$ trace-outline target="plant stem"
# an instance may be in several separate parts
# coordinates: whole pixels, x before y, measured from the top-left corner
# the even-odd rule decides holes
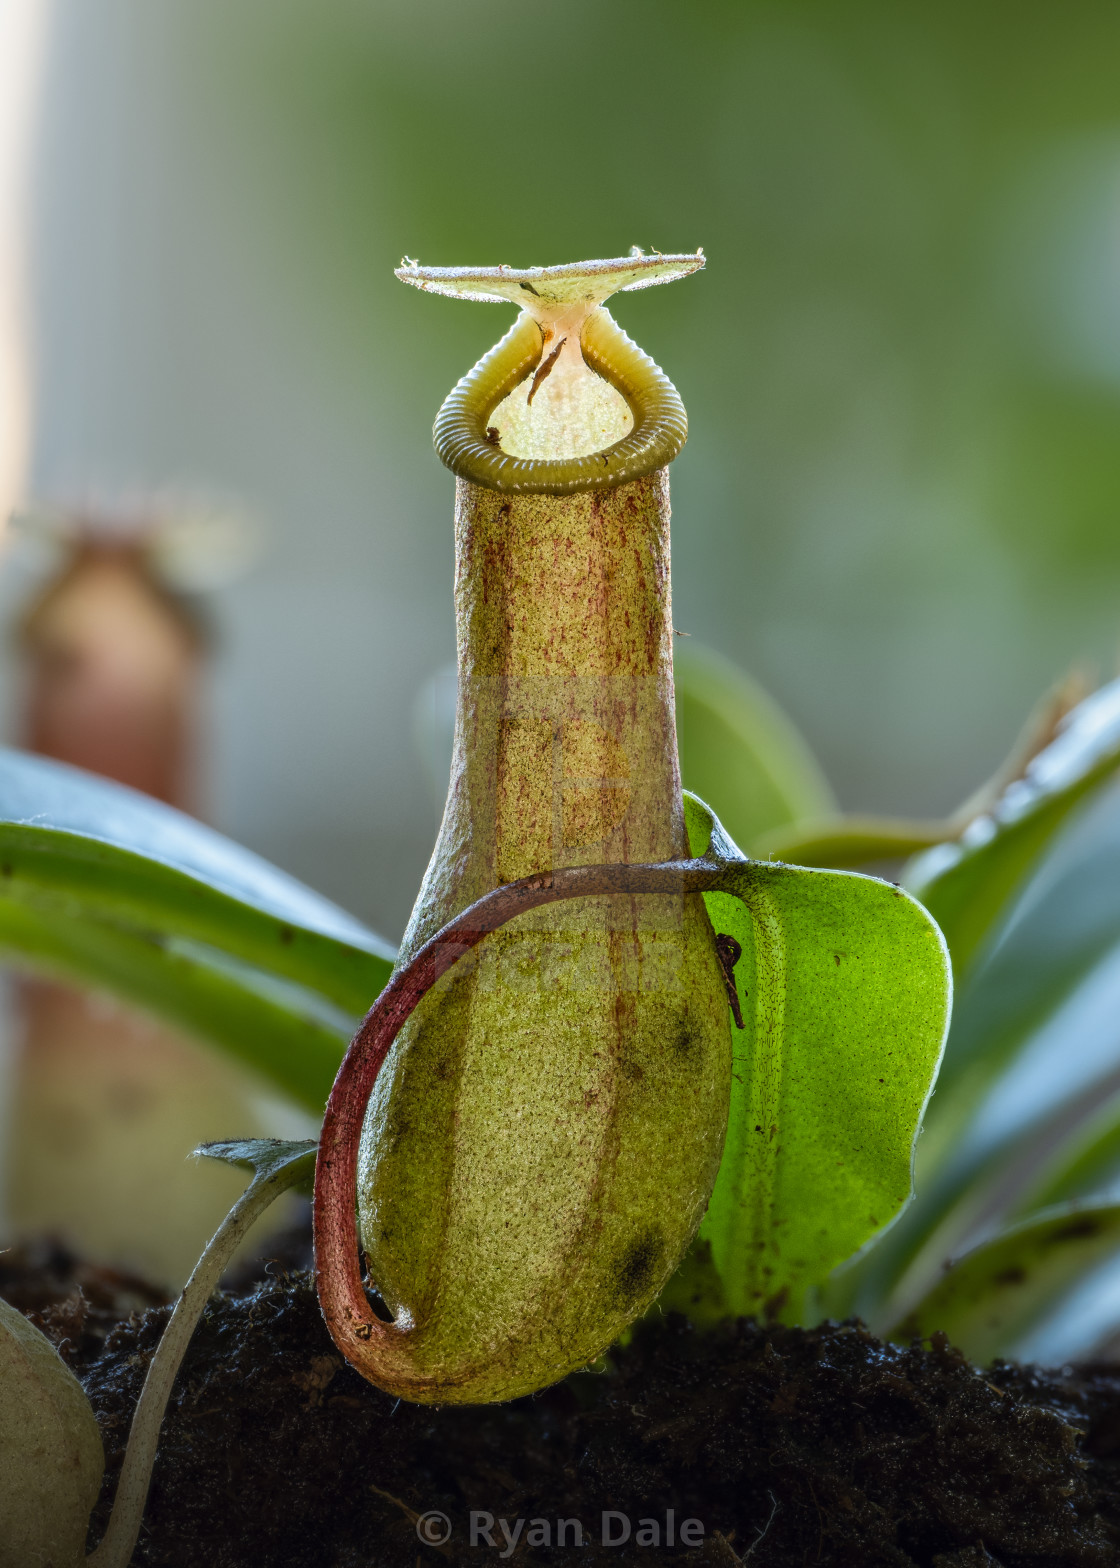
[[[271,1203],[304,1175],[311,1158],[311,1151],[280,1164],[268,1163],[261,1167],[208,1243],[181,1294],[149,1367],[133,1419],[108,1528],[99,1546],[86,1558],[90,1568],[127,1568],[138,1539],[165,1409],[178,1371],[195,1328],[230,1259],[252,1225]]]

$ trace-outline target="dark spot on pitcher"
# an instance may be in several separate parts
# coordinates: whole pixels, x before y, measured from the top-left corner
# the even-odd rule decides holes
[[[669,1033],[669,1048],[672,1055],[679,1060],[685,1062],[691,1061],[699,1055],[702,1049],[702,1038],[686,1021],[680,1021]]]
[[[645,1294],[658,1275],[664,1256],[664,1240],[660,1229],[651,1228],[640,1235],[627,1247],[618,1260],[613,1271],[613,1294],[619,1307],[628,1309]]]

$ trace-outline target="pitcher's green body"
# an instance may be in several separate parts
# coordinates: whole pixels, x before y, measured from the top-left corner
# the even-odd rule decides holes
[[[589,899],[525,914],[486,940],[429,993],[391,1050],[366,1113],[357,1202],[370,1275],[407,1334],[418,1382],[409,1397],[445,1402],[508,1398],[541,1386],[592,1360],[662,1288],[702,1218],[721,1155],[731,1078],[727,994],[700,896]],[[455,505],[459,699],[451,783],[441,833],[399,956],[403,964],[446,921],[497,884],[563,865],[666,860],[686,855],[674,722],[667,471],[662,468],[624,484],[564,495],[503,493],[459,478]]]

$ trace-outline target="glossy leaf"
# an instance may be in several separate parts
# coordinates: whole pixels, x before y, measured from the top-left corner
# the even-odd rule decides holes
[[[759,835],[803,818],[818,818],[835,812],[835,803],[827,783],[808,746],[790,720],[761,687],[731,661],[689,639],[678,642],[674,656],[678,744],[684,785],[712,803],[731,834],[742,843],[752,844]]]
[[[1074,808],[1120,768],[1120,679],[1104,687],[1073,709],[1063,720],[1056,738],[1028,763],[1023,777],[1010,784],[994,807],[974,819],[956,842],[939,845],[923,854],[907,869],[906,885],[930,910],[946,935],[958,978],[965,973],[997,930],[1015,898]]]
[[[393,959],[393,949],[343,911],[255,855],[179,811],[138,792],[60,763],[5,749],[0,752],[0,896],[21,901],[82,902],[92,915],[137,928],[170,932],[211,945],[259,967],[315,989],[349,1011],[364,1012],[387,978]]]
[[[1066,866],[1055,885],[1010,930],[995,953],[958,995],[949,1042],[917,1155],[917,1199],[885,1242],[828,1286],[828,1314],[874,1317],[884,1299],[900,1301],[902,1310],[939,1276],[945,1259],[1002,1220],[1062,1199],[1099,1193],[1109,1176],[1107,1115],[1111,1091],[1104,1072],[1116,1031],[1109,985],[1099,986],[1116,968],[1110,958],[1107,972],[1093,963],[1120,902],[1120,878],[1114,855],[1090,854]],[[1035,1063],[1027,1081],[1017,1063]],[[1078,828],[1087,845],[1100,839]]]
[[[856,867],[870,862],[898,860],[938,843],[944,836],[945,823],[849,815],[804,820],[766,832],[752,842],[752,853],[760,857],[770,857],[799,865],[826,868]]]
[[[997,1138],[978,1139],[974,1130],[944,1168],[919,1185],[917,1200],[892,1237],[866,1261],[866,1278],[858,1279],[859,1271],[828,1296],[830,1314],[854,1312],[878,1323],[902,1315],[943,1277],[946,1261],[1005,1229],[1011,1222],[1069,1199],[1099,1195],[1104,1180],[1120,1163],[1120,1102],[1117,1098],[1118,1071],[1111,1074]]]
[[[267,978],[246,969],[239,978],[173,949],[148,934],[137,934],[97,920],[81,909],[43,912],[0,899],[0,952],[7,961],[53,978],[112,993],[224,1050],[313,1112],[321,1112],[352,1028],[352,1020],[342,1019],[334,1026],[319,1019],[314,994],[298,992],[280,1002],[266,994]]]
[[[830,1313],[871,1312],[881,1296],[937,1277],[944,1257],[966,1243],[978,1225],[1022,1209],[1022,1201],[1042,1202],[1041,1189],[1031,1197],[1021,1170],[1038,1171],[1066,1122],[1066,1083],[1090,1050],[1103,1062],[1114,1034],[1113,1009],[1106,998],[1091,1021],[1080,1004],[1120,936],[1120,800],[1112,792],[1093,805],[1064,841],[1060,854],[1035,879],[995,949],[958,990],[950,1036],[919,1151],[917,1200],[893,1234],[829,1293]],[[1045,1038],[1052,1042],[1055,1109],[1040,1102],[1037,1122],[1007,1136],[978,1138],[974,1122],[983,1106],[1006,1096],[1016,1062],[1038,1052]],[[1086,1169],[1071,1189],[1062,1184],[1060,1162],[1046,1202],[1093,1191]]]
[[[1073,1133],[1055,1152],[1054,1156],[1037,1168],[1017,1207],[1042,1208],[1087,1197],[1115,1184],[1120,1171],[1120,1091],[1114,1082],[1102,1091],[1094,1085],[1095,1111],[1076,1127]]]
[[[1060,851],[1043,864],[1023,896],[1007,901],[1014,913],[997,918],[990,935],[998,934],[958,987],[951,1032],[919,1151],[917,1199],[889,1238],[828,1285],[827,1309],[831,1315],[861,1314],[874,1320],[885,1302],[901,1302],[901,1311],[940,1276],[945,1258],[1031,1200],[1028,1176],[1054,1148],[1068,1108],[1062,1105],[1019,1135],[977,1137],[976,1118],[1020,1059],[1059,1021],[1120,936],[1120,816],[1115,795],[1102,793],[1064,837]],[[1040,752],[1033,767],[1057,786],[1065,767],[1075,776],[1054,798],[1036,849],[1041,854],[1075,805],[1107,779],[1114,768],[1119,699],[1115,682],[1072,711],[1054,744]],[[1007,866],[995,847],[958,863],[976,878],[978,908],[1003,907],[984,890],[988,873],[1005,888]],[[1088,1044],[1082,1020],[1072,1036],[1055,1035],[1054,1096],[1061,1101],[1070,1069]],[[937,879],[923,893],[937,908]],[[1078,771],[1095,755],[1098,763],[1088,773]],[[1056,1184],[1052,1197],[1071,1195]]]
[[[941,1252],[954,1253],[974,1233],[1071,1201],[1103,1197],[1120,1174],[1120,1068],[1115,1067],[1075,1094],[1063,1098],[1005,1136],[947,1173],[956,1178],[951,1189],[952,1203],[943,1202],[937,1230]],[[926,1272],[938,1272],[940,1259],[932,1257]]]
[[[961,1088],[970,1104],[1091,976],[1099,964],[1120,941],[1120,798],[1113,789],[1092,804],[1064,839],[1060,850],[1043,868],[1019,902],[996,947],[973,972],[961,992],[942,1078],[942,1090],[955,1095]]]
[[[1102,1196],[1120,1172],[1120,1067],[1115,1067],[1073,1095],[1052,1094],[1052,1104],[983,1152],[986,1157],[966,1168],[968,1180],[960,1182],[957,1202],[941,1222],[942,1232],[955,1222],[956,1234],[962,1234],[967,1223],[984,1226],[995,1220],[1013,1220],[1066,1202]],[[1052,1076],[1056,1091],[1061,1081],[1061,1069],[1057,1063]]]
[[[974,819],[991,810],[1003,797],[1010,783],[1022,777],[1030,761],[1053,740],[1064,719],[1085,695],[1082,675],[1076,671],[1043,696],[1033,709],[1010,751],[991,778],[985,781],[948,819],[917,819],[848,814],[803,820],[767,832],[750,845],[753,854],[809,866],[854,867],[899,860],[956,839]]]
[[[335,906],[201,824],[143,795],[56,762],[0,751],[0,947],[8,959],[78,983],[112,992],[224,1048],[310,1108],[320,1110],[356,1018],[368,1008],[388,977],[392,960],[388,946]]]
[[[942,1331],[972,1359],[982,1363],[999,1354],[1009,1353],[1026,1334],[1052,1312],[1087,1272],[1120,1246],[1120,1205],[1114,1204],[1064,1206],[1039,1214],[963,1255],[911,1311],[887,1330],[889,1338],[902,1342]]]
[[[691,851],[742,862],[736,895],[704,894],[713,929],[734,939],[742,950],[734,974],[745,1028],[735,1032],[732,1102],[723,1162],[700,1237],[709,1242],[729,1311],[800,1319],[806,1291],[891,1222],[911,1196],[913,1147],[944,1044],[951,987],[948,960],[940,933],[921,906],[892,884],[847,872],[830,872],[746,861],[701,802],[685,797]]]

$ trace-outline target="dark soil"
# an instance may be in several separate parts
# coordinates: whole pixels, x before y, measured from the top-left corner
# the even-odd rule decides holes
[[[58,1241],[44,1237],[0,1251],[0,1296],[28,1317],[53,1342],[65,1361],[77,1370],[90,1364],[102,1353],[106,1337],[124,1319],[169,1301],[165,1292],[132,1274],[87,1262]]]
[[[912,1568],[1073,1568],[1120,1563],[1120,1367],[1047,1372],[1000,1363],[980,1374],[943,1341],[906,1348],[882,1345],[855,1323],[804,1331],[739,1322],[702,1335],[677,1316],[642,1324],[607,1372],[581,1374],[535,1397],[502,1406],[432,1409],[401,1404],[368,1385],[338,1357],[323,1326],[309,1275],[272,1266],[270,1275],[211,1302],[175,1388],[136,1564],[162,1568],[405,1568],[492,1561],[705,1563],[770,1568]],[[102,1339],[90,1276],[44,1249],[43,1290],[59,1292],[71,1276],[82,1292],[46,1303],[37,1320],[66,1346],[102,1424],[109,1469],[90,1544],[104,1529],[134,1402],[169,1309],[145,1307],[137,1281],[118,1284],[117,1308],[130,1314]],[[35,1308],[33,1275],[8,1253],[0,1290],[25,1310]],[[447,1516],[452,1534],[437,1550],[418,1537],[417,1518],[433,1509]],[[577,1552],[572,1524],[562,1549],[556,1545],[558,1520],[579,1521],[585,1545]],[[471,1545],[471,1511],[492,1517],[488,1532]],[[610,1539],[632,1531],[627,1544],[602,1545],[605,1512]]]

